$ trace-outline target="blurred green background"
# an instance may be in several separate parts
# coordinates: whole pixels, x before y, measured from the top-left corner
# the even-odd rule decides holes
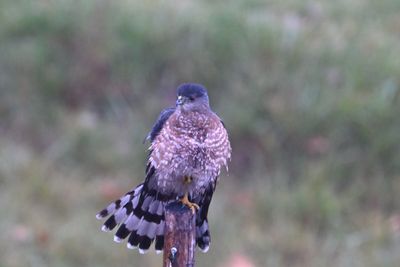
[[[224,120],[230,133],[233,151],[229,174],[222,174],[209,214],[213,242],[209,253],[197,255],[197,266],[237,267],[272,266],[400,266],[400,0],[308,1],[293,0],[173,1],[133,1],[1,0],[0,8],[0,267],[38,266],[161,266],[161,257],[152,251],[144,256],[112,241],[112,235],[100,232],[101,223],[95,219],[96,212],[143,180],[147,149],[142,141],[161,109],[174,104],[175,89],[181,82],[202,82],[209,90],[212,107]]]

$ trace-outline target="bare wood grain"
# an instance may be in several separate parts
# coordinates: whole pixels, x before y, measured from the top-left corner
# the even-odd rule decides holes
[[[195,219],[196,217],[189,208],[182,204],[181,202],[177,201],[178,202],[173,202],[167,205],[165,211],[165,222],[164,243],[163,266],[166,267],[195,267],[195,257],[196,235]]]

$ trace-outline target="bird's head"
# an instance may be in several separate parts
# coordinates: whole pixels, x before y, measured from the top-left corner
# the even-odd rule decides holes
[[[177,99],[176,104],[177,108],[182,110],[186,112],[187,111],[200,111],[203,109],[209,109],[209,100],[206,88],[199,84],[190,83],[186,83],[179,86],[177,90]]]

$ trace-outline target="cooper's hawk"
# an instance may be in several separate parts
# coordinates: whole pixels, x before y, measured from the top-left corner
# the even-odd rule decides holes
[[[129,236],[127,246],[132,249],[138,247],[140,253],[145,253],[149,248],[154,239],[156,252],[162,252],[164,241],[164,209],[167,203],[179,199],[196,213],[196,241],[200,249],[205,252],[209,249],[210,241],[210,235],[207,218],[208,209],[217,181],[222,166],[226,166],[231,154],[231,149],[226,129],[218,116],[210,109],[207,91],[201,84],[184,84],[178,87],[176,106],[163,110],[146,139],[150,141],[150,153],[146,170],[145,181],[97,214],[98,219],[111,215],[105,222],[102,228],[103,231],[109,231],[119,225],[114,237],[115,242],[120,242]]]

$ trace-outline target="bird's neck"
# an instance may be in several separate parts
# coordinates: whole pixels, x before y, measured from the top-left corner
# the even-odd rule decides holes
[[[176,123],[177,128],[185,129],[187,128],[198,129],[204,127],[204,125],[207,121],[209,116],[210,110],[208,109],[206,110],[191,110],[187,111],[181,110],[177,112],[177,125]]]
[[[202,104],[195,107],[186,108],[182,106],[178,106],[177,110],[179,114],[186,116],[194,115],[198,114],[198,115],[203,114],[207,114],[210,112],[210,108],[209,105],[206,104]]]

